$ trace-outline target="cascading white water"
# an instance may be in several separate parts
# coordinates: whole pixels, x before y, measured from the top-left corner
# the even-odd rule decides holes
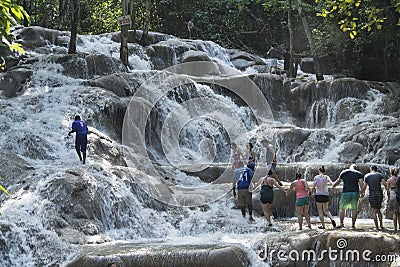
[[[98,87],[82,86],[83,79],[73,78],[63,75],[63,66],[44,57],[32,65],[33,74],[30,86],[18,96],[11,99],[0,97],[0,117],[2,133],[0,137],[0,148],[12,150],[34,167],[25,178],[28,185],[14,184],[8,188],[14,197],[6,199],[1,208],[0,261],[17,266],[64,265],[81,252],[79,244],[134,239],[144,243],[160,242],[166,244],[213,244],[217,243],[238,244],[246,249],[253,266],[264,266],[262,261],[256,256],[257,245],[267,234],[263,233],[265,224],[263,217],[258,217],[256,223],[249,226],[235,207],[230,194],[201,208],[173,208],[149,198],[136,183],[136,179],[151,175],[142,171],[142,166],[116,166],[102,157],[98,147],[89,145],[88,166],[80,166],[73,148],[73,137],[67,137],[74,114],[79,114],[96,128],[89,137],[93,144],[116,130],[98,118],[105,115],[104,111],[115,100],[115,95]],[[205,83],[198,83],[192,80],[192,84],[176,88],[174,92],[159,99],[155,111],[158,121],[149,124],[148,149],[159,166],[163,165],[164,176],[181,186],[202,186],[206,184],[198,178],[188,175],[173,167],[181,162],[180,153],[192,164],[213,163],[228,163],[230,159],[229,143],[236,140],[242,151],[249,138],[259,142],[262,137],[275,138],[275,125],[266,120],[257,125],[248,107],[237,103],[237,99],[218,93]],[[338,155],[343,142],[355,125],[373,121],[377,124],[383,119],[398,122],[396,118],[378,112],[383,100],[383,94],[372,89],[367,99],[347,98],[335,102],[328,100],[313,103],[309,113],[308,128],[300,128],[285,107],[279,112],[277,128],[310,131],[302,145],[295,146],[291,143],[293,138],[278,131],[277,143],[279,143],[278,160],[335,163],[339,161]],[[78,51],[84,53],[96,53],[118,58],[119,44],[112,41],[109,35],[101,36],[81,36]],[[130,56],[131,74],[139,74],[152,68],[152,63],[141,47],[135,45],[135,53]],[[211,42],[204,42],[199,46],[213,60],[231,65],[225,49]],[[176,132],[175,125],[179,133],[163,145],[163,152],[157,145],[163,135]],[[274,226],[271,230],[278,231],[294,230],[296,224],[290,223],[284,226]],[[373,155],[375,150],[371,149],[365,158],[378,161],[383,154]],[[65,192],[74,194],[87,203],[72,202]],[[340,108],[348,108],[354,116],[337,115]],[[216,193],[227,192],[227,186],[213,185]],[[156,88],[148,88],[148,94],[160,97]],[[85,204],[92,205],[96,211],[89,215]],[[111,143],[118,149],[122,144],[116,137]],[[320,121],[322,109],[327,115],[325,121]],[[305,175],[312,176],[313,171],[307,166]],[[74,220],[84,223],[78,228],[73,224]],[[204,195],[208,194],[208,188],[203,188]],[[124,104],[130,99],[121,97]],[[165,123],[172,128],[163,129]],[[282,155],[287,151],[291,151],[291,155]],[[89,192],[85,196],[78,192]],[[190,106],[191,99],[197,100]],[[228,137],[226,132],[235,134]],[[204,197],[199,194],[192,198]],[[62,211],[67,218],[60,216]]]

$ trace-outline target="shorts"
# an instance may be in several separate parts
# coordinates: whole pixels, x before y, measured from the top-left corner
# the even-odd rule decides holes
[[[306,197],[298,198],[296,200],[296,206],[301,206],[310,205],[310,200],[309,196],[304,196]]]
[[[241,207],[245,206],[249,204],[252,204],[252,192],[248,192],[250,191],[247,189],[238,189],[238,206]]]
[[[260,196],[260,200],[262,204],[272,204],[273,202],[274,197],[274,193],[273,190],[265,190],[263,191],[262,189]]]
[[[329,201],[329,196],[325,195],[315,195],[315,201],[318,203],[328,203]]]
[[[82,152],[86,152],[87,148],[87,143],[88,143],[87,139],[87,135],[83,135],[85,136],[76,136],[75,143],[75,148],[80,151]]]
[[[351,210],[357,210],[358,208],[359,192],[342,192],[339,204],[339,209],[344,210],[350,209]]]
[[[370,190],[369,195],[369,201],[371,208],[377,209],[381,209],[382,205],[383,197],[383,193],[378,191],[379,192],[371,192]]]

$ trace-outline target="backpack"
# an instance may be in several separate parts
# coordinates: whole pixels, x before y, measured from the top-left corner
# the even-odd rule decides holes
[[[246,169],[242,174],[239,179],[237,183],[237,188],[240,189],[248,189],[250,185],[250,184],[253,174],[252,170],[250,168],[246,168]]]

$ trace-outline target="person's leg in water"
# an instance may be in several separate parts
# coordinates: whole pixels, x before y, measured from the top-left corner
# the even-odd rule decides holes
[[[252,216],[252,205],[250,202],[248,205],[249,217],[249,221],[251,222],[255,221],[254,220]]]
[[[304,205],[303,208],[303,214],[307,223],[309,229],[310,228],[311,230],[311,225],[309,211],[309,205]]]
[[[263,211],[265,217],[268,223],[268,226],[272,226],[271,219],[271,212],[270,212],[272,204],[268,203],[264,204],[265,203],[261,203],[261,204]]]
[[[81,146],[79,142],[78,141],[77,139],[75,143],[75,148],[77,153],[80,160],[81,161],[82,161],[81,150]]]
[[[323,204],[325,203],[322,203],[316,202],[317,210],[318,208],[318,213],[321,223],[322,226],[318,228],[322,229],[325,229],[324,217],[323,210]]]
[[[241,212],[243,217],[247,216],[246,215],[246,210],[245,206],[240,206]]]
[[[379,221],[380,227],[382,229],[384,229],[383,225],[383,221],[382,214],[380,209],[377,209],[377,213]]]
[[[328,208],[328,206],[329,202],[324,202],[322,206],[323,206],[323,210],[324,212],[328,217],[331,221],[333,227],[336,227],[336,223]]]
[[[352,216],[352,228],[355,228],[355,223],[358,215],[358,211],[357,209],[355,210],[351,210]]]
[[[298,218],[299,230],[302,230],[303,216],[303,206],[296,206],[296,210]]]
[[[396,211],[395,214],[396,212],[397,220],[397,224],[399,227],[400,229],[400,212]],[[395,230],[397,231],[397,227]]]
[[[339,227],[344,227],[344,220],[345,214],[345,210],[341,209],[339,209],[339,215],[340,223]]]

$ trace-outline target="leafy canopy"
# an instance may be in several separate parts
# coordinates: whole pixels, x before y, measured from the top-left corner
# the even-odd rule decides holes
[[[373,0],[314,0],[319,6],[320,12],[316,15],[327,18],[337,18],[340,29],[344,32],[348,32],[351,39],[354,39],[359,31],[367,30],[369,32],[374,26],[378,31],[382,28],[384,23],[394,17],[399,16],[400,12],[400,1],[396,0],[385,1]],[[400,18],[397,18],[397,25],[400,26]]]

